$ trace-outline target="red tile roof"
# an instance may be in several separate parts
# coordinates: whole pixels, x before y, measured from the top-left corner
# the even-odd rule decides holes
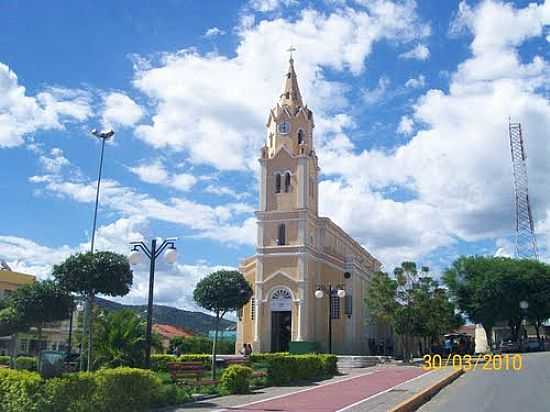
[[[194,333],[190,331],[183,329],[183,328],[167,324],[153,324],[153,331],[157,333],[166,338],[183,337],[189,337],[194,335]]]

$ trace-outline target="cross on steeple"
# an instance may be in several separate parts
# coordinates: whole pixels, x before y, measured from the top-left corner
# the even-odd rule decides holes
[[[296,48],[295,48],[291,45],[286,51],[290,53],[290,59],[292,62],[293,58],[293,52],[296,51]]]

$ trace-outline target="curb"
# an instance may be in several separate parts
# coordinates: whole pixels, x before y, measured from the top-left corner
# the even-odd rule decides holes
[[[451,383],[465,372],[463,369],[458,369],[448,376],[437,382],[431,386],[418,393],[414,395],[410,398],[402,402],[395,407],[389,410],[389,412],[407,412],[414,411],[427,402],[438,392],[443,388]]]

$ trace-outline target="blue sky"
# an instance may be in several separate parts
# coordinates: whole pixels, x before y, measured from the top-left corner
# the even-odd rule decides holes
[[[16,269],[47,277],[52,265],[88,246],[100,145],[88,132],[95,127],[113,127],[117,134],[106,150],[97,247],[125,253],[127,241],[155,236],[178,236],[179,260],[173,267],[160,266],[156,295],[157,302],[192,309],[191,288],[206,273],[222,266],[236,267],[240,259],[254,253],[255,225],[253,213],[257,204],[257,156],[265,138],[264,123],[279,94],[291,44],[296,47],[295,62],[303,97],[316,114],[315,140],[322,170],[320,209],[360,241],[389,268],[403,260],[414,259],[439,271],[461,254],[513,253],[514,207],[512,172],[506,132],[508,115],[522,123],[528,140],[530,189],[542,257],[547,258],[550,200],[548,193],[550,109],[549,90],[550,2],[337,0],[301,2],[290,0],[254,0],[250,1],[78,2],[0,1],[0,187],[3,199],[0,220],[0,256]],[[146,290],[145,266],[139,268],[128,302],[143,302]]]

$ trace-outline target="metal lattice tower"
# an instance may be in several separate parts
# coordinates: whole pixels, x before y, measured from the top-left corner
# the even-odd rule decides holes
[[[520,123],[515,123],[509,122],[509,135],[513,168],[516,203],[516,229],[515,256],[518,258],[531,258],[538,259],[538,253],[533,220],[529,198],[528,189],[528,180],[526,162],[526,152]]]

